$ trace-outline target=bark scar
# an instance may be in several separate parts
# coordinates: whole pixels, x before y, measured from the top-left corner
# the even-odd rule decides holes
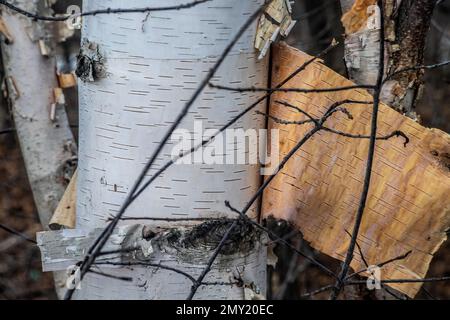
[[[215,249],[220,242],[234,220],[225,218],[205,222],[190,229],[183,230],[175,229],[171,230],[169,234],[165,237],[168,245],[175,248],[192,249]],[[255,229],[252,225],[243,221],[239,221],[237,225],[229,236],[227,241],[222,249],[221,254],[230,255],[240,252],[250,252],[254,247],[254,243],[259,237],[259,231]]]
[[[80,52],[78,56],[76,75],[84,82],[93,82],[106,77],[107,76],[106,67],[106,60],[104,56],[101,52],[98,44],[90,41],[87,39],[83,39],[82,42]]]

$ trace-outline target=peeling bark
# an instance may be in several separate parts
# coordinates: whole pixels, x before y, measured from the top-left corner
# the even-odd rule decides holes
[[[382,279],[420,279],[425,277],[434,254],[446,239],[450,224],[450,176],[448,156],[450,152],[450,135],[437,129],[428,129],[382,103],[379,112],[379,124],[377,136],[383,137],[398,129],[410,138],[408,144],[401,137],[377,141],[375,152],[374,175],[357,242],[368,264],[376,264],[410,252],[406,258],[381,267]],[[348,249],[350,238],[347,230],[353,223],[363,182],[361,177],[365,169],[364,157],[369,147],[368,139],[355,139],[326,132],[322,132],[306,143],[296,157],[290,160],[283,169],[285,174],[277,176],[265,191],[263,205],[263,217],[273,217],[293,222],[305,239],[316,249],[337,259],[343,260]],[[305,94],[276,92],[272,97],[272,101],[279,100],[298,105],[308,114],[323,114],[333,102],[350,100],[371,101],[371,95],[365,90],[356,89],[339,92]],[[290,81],[293,88],[305,88],[346,87],[354,84],[318,62],[314,62],[298,77]],[[371,109],[366,106],[347,105],[352,118],[333,116],[327,122],[328,128],[355,135],[369,135]],[[279,45],[273,49],[273,80],[276,84],[312,57],[285,45]],[[280,139],[289,142],[280,146],[280,157],[287,156],[295,142],[302,138],[311,128],[307,126],[284,126],[270,119],[268,127],[281,130]],[[297,114],[275,103],[270,106],[271,117],[288,120],[301,120]],[[412,297],[419,291],[421,283],[393,283],[388,285]],[[366,268],[360,253],[357,249],[351,265],[354,271]]]
[[[49,223],[49,228],[53,230],[68,229],[74,229],[76,224],[76,195],[77,175],[78,177],[77,171],[75,171],[68,186],[51,219]]]

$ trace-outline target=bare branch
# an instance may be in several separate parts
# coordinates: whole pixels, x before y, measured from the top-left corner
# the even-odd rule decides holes
[[[339,87],[310,89],[306,88],[261,88],[255,87],[241,88],[237,88],[212,84],[214,83],[209,83],[210,88],[215,88],[221,90],[232,91],[241,93],[248,92],[266,92],[270,93],[277,92],[283,92],[288,93],[286,92],[303,93],[323,93],[345,91],[357,89],[375,89],[376,87],[372,85],[352,85]]]
[[[1,229],[9,233],[21,238],[26,241],[36,245],[37,243],[36,241],[30,238],[24,234],[5,225],[0,223],[0,229]]]
[[[0,0],[0,4],[24,16],[35,20],[48,21],[58,22],[59,21],[66,21],[70,19],[78,17],[91,16],[106,14],[144,13],[160,11],[173,11],[192,8],[192,7],[208,2],[213,0],[199,0],[184,4],[174,6],[156,7],[147,7],[126,9],[118,8],[117,9],[111,8],[79,13],[81,14],[62,16],[42,16],[38,14],[32,13],[20,8],[9,2],[5,0]]]

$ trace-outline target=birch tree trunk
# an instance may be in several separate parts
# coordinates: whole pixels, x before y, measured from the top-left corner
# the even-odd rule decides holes
[[[53,38],[50,32],[44,24],[34,22],[17,14],[5,10],[2,15],[6,25],[13,33],[13,42],[9,44],[2,42],[2,52],[9,102],[26,167],[31,186],[42,224],[46,227],[66,187],[65,174],[70,179],[76,148],[67,118],[64,106],[60,104],[56,109],[56,115],[53,122],[50,118],[51,105],[55,103],[54,90],[59,87],[56,72],[56,62],[54,58],[44,56],[40,50],[40,40]],[[37,11],[36,3],[24,0],[17,1],[17,5],[32,11]]]
[[[51,55],[47,57],[42,54],[40,44],[52,42],[52,34],[45,24],[32,21],[8,10],[3,10],[2,15],[5,24],[11,33],[12,41],[2,41],[1,45],[5,76],[5,80],[9,106],[11,110],[27,173],[40,219],[44,229],[48,229],[48,224],[64,192],[67,182],[73,172],[75,164],[77,149],[67,118],[66,112],[63,105],[56,105],[54,121],[50,119],[51,105],[55,103],[54,90],[59,87],[56,74],[56,61]],[[17,0],[16,5],[32,12],[37,12],[38,6],[37,1]],[[60,294],[65,284],[65,278],[64,273],[55,273],[55,277],[57,293]],[[40,9],[48,10],[48,8],[39,5]]]
[[[423,65],[425,42],[430,25],[432,15],[436,0],[384,0],[384,7],[386,43],[385,73],[391,73],[406,68]],[[376,5],[376,0],[341,0],[341,6],[344,13],[343,21],[346,26],[345,51],[345,59],[350,78],[360,84],[375,84],[379,62],[379,30],[380,26],[377,21],[380,13]],[[415,108],[423,90],[423,70],[413,70],[396,75],[384,85],[382,95],[382,100],[397,110],[414,119],[418,119]]]
[[[388,29],[390,44],[388,47],[390,60],[389,69],[390,73],[403,69],[425,64],[424,63],[424,52],[428,32],[429,32],[433,11],[438,0],[402,0],[399,4],[395,4],[395,1],[387,1],[387,12],[391,27]],[[423,75],[425,70],[413,70],[395,75],[387,87],[392,89],[386,93],[389,98],[388,103],[398,110],[413,118],[421,118],[416,113],[416,107],[419,99],[421,99],[424,86]]]
[[[370,5],[376,4],[376,0],[340,0],[343,15],[343,23],[346,28],[345,41],[345,60],[349,78],[359,84],[375,84],[377,78],[379,61],[379,24],[375,23],[369,24],[366,18],[370,15],[367,11]],[[371,12],[373,22],[379,17],[379,12]]]
[[[77,213],[77,228],[83,231],[105,227],[107,219],[116,214],[136,178],[181,109],[224,49],[251,14],[262,4],[263,0],[220,0],[185,10],[146,14],[106,15],[84,18],[82,33],[82,53],[96,58],[97,64],[93,69],[82,65],[78,67],[85,75],[79,85],[80,99],[80,148]],[[258,187],[261,181],[258,165],[176,164],[169,169],[147,189],[126,212],[127,217],[187,218],[208,218],[235,217],[224,207],[224,200],[231,200],[236,207],[242,207]],[[148,267],[122,267],[108,269],[108,273],[133,277],[132,284],[88,273],[74,297],[80,299],[186,299],[193,283],[183,275],[170,271]],[[245,286],[264,296],[266,283],[266,249],[257,238],[252,245],[233,248],[226,254],[221,254],[205,280],[209,282],[228,282],[243,279],[244,287],[225,285],[201,286],[195,299],[244,299]],[[203,130],[218,129],[257,98],[260,94],[240,94],[206,88],[180,126],[193,134],[194,126],[203,126]],[[216,75],[215,80],[226,85],[250,86],[268,86],[268,61],[257,61],[253,46],[257,22],[243,35]],[[204,223],[202,235],[194,235],[194,245],[181,252],[174,252],[170,247],[160,243],[161,250],[152,253],[151,262],[164,264],[184,271],[195,277],[200,274],[218,242],[214,234],[222,229],[213,223]],[[108,0],[102,1],[84,0],[84,11],[106,8],[129,8],[143,6],[141,1]],[[265,128],[265,119],[250,114],[237,123],[236,128]],[[170,159],[172,144],[166,147],[148,176]],[[191,226],[187,222],[165,223],[152,223],[157,227],[169,227],[182,232]],[[164,6],[185,3],[179,0],[155,0],[151,6]],[[248,214],[258,219],[259,208],[255,205]],[[263,102],[258,109],[263,112],[267,106]],[[127,226],[143,221],[126,221]],[[235,148],[235,142],[226,149]],[[195,136],[197,144],[201,137]]]

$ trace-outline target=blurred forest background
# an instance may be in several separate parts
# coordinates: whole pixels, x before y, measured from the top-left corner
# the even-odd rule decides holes
[[[0,107],[0,222],[34,238],[35,233],[41,230],[19,147],[6,105],[3,100]],[[42,273],[38,247],[0,230],[0,299],[56,299],[51,273]],[[312,55],[316,54],[328,46],[333,38],[341,41],[344,32],[340,20],[342,13],[339,0],[296,0],[294,7],[294,19],[299,21],[286,42]],[[300,257],[292,256],[291,252],[278,246],[275,251],[280,258],[276,268],[269,270],[269,299],[321,299],[329,297],[327,292],[311,297],[303,295],[330,283],[330,279],[313,266]],[[418,112],[425,126],[434,127],[450,132],[450,65],[432,70],[426,72],[426,87],[418,108]],[[450,1],[438,1],[427,40],[426,59],[425,64],[431,64],[450,59]],[[337,269],[340,263],[315,251],[302,241],[301,236],[292,231],[286,226],[272,226],[278,234],[283,235],[304,251],[313,253],[318,260]],[[427,276],[450,276],[450,241],[447,241],[435,256]],[[80,35],[76,33],[59,53],[59,65],[65,72],[74,70]],[[417,297],[419,299],[450,299],[450,287],[447,282],[425,284]],[[66,97],[66,106],[75,136],[77,136],[77,89],[67,89],[65,93]],[[326,57],[326,64],[341,74],[346,74],[343,57],[344,51],[342,46]],[[346,292],[348,299],[374,299],[373,293],[361,288],[355,288]],[[65,13],[66,7],[55,7],[56,12]],[[71,3],[80,5],[80,0]]]

